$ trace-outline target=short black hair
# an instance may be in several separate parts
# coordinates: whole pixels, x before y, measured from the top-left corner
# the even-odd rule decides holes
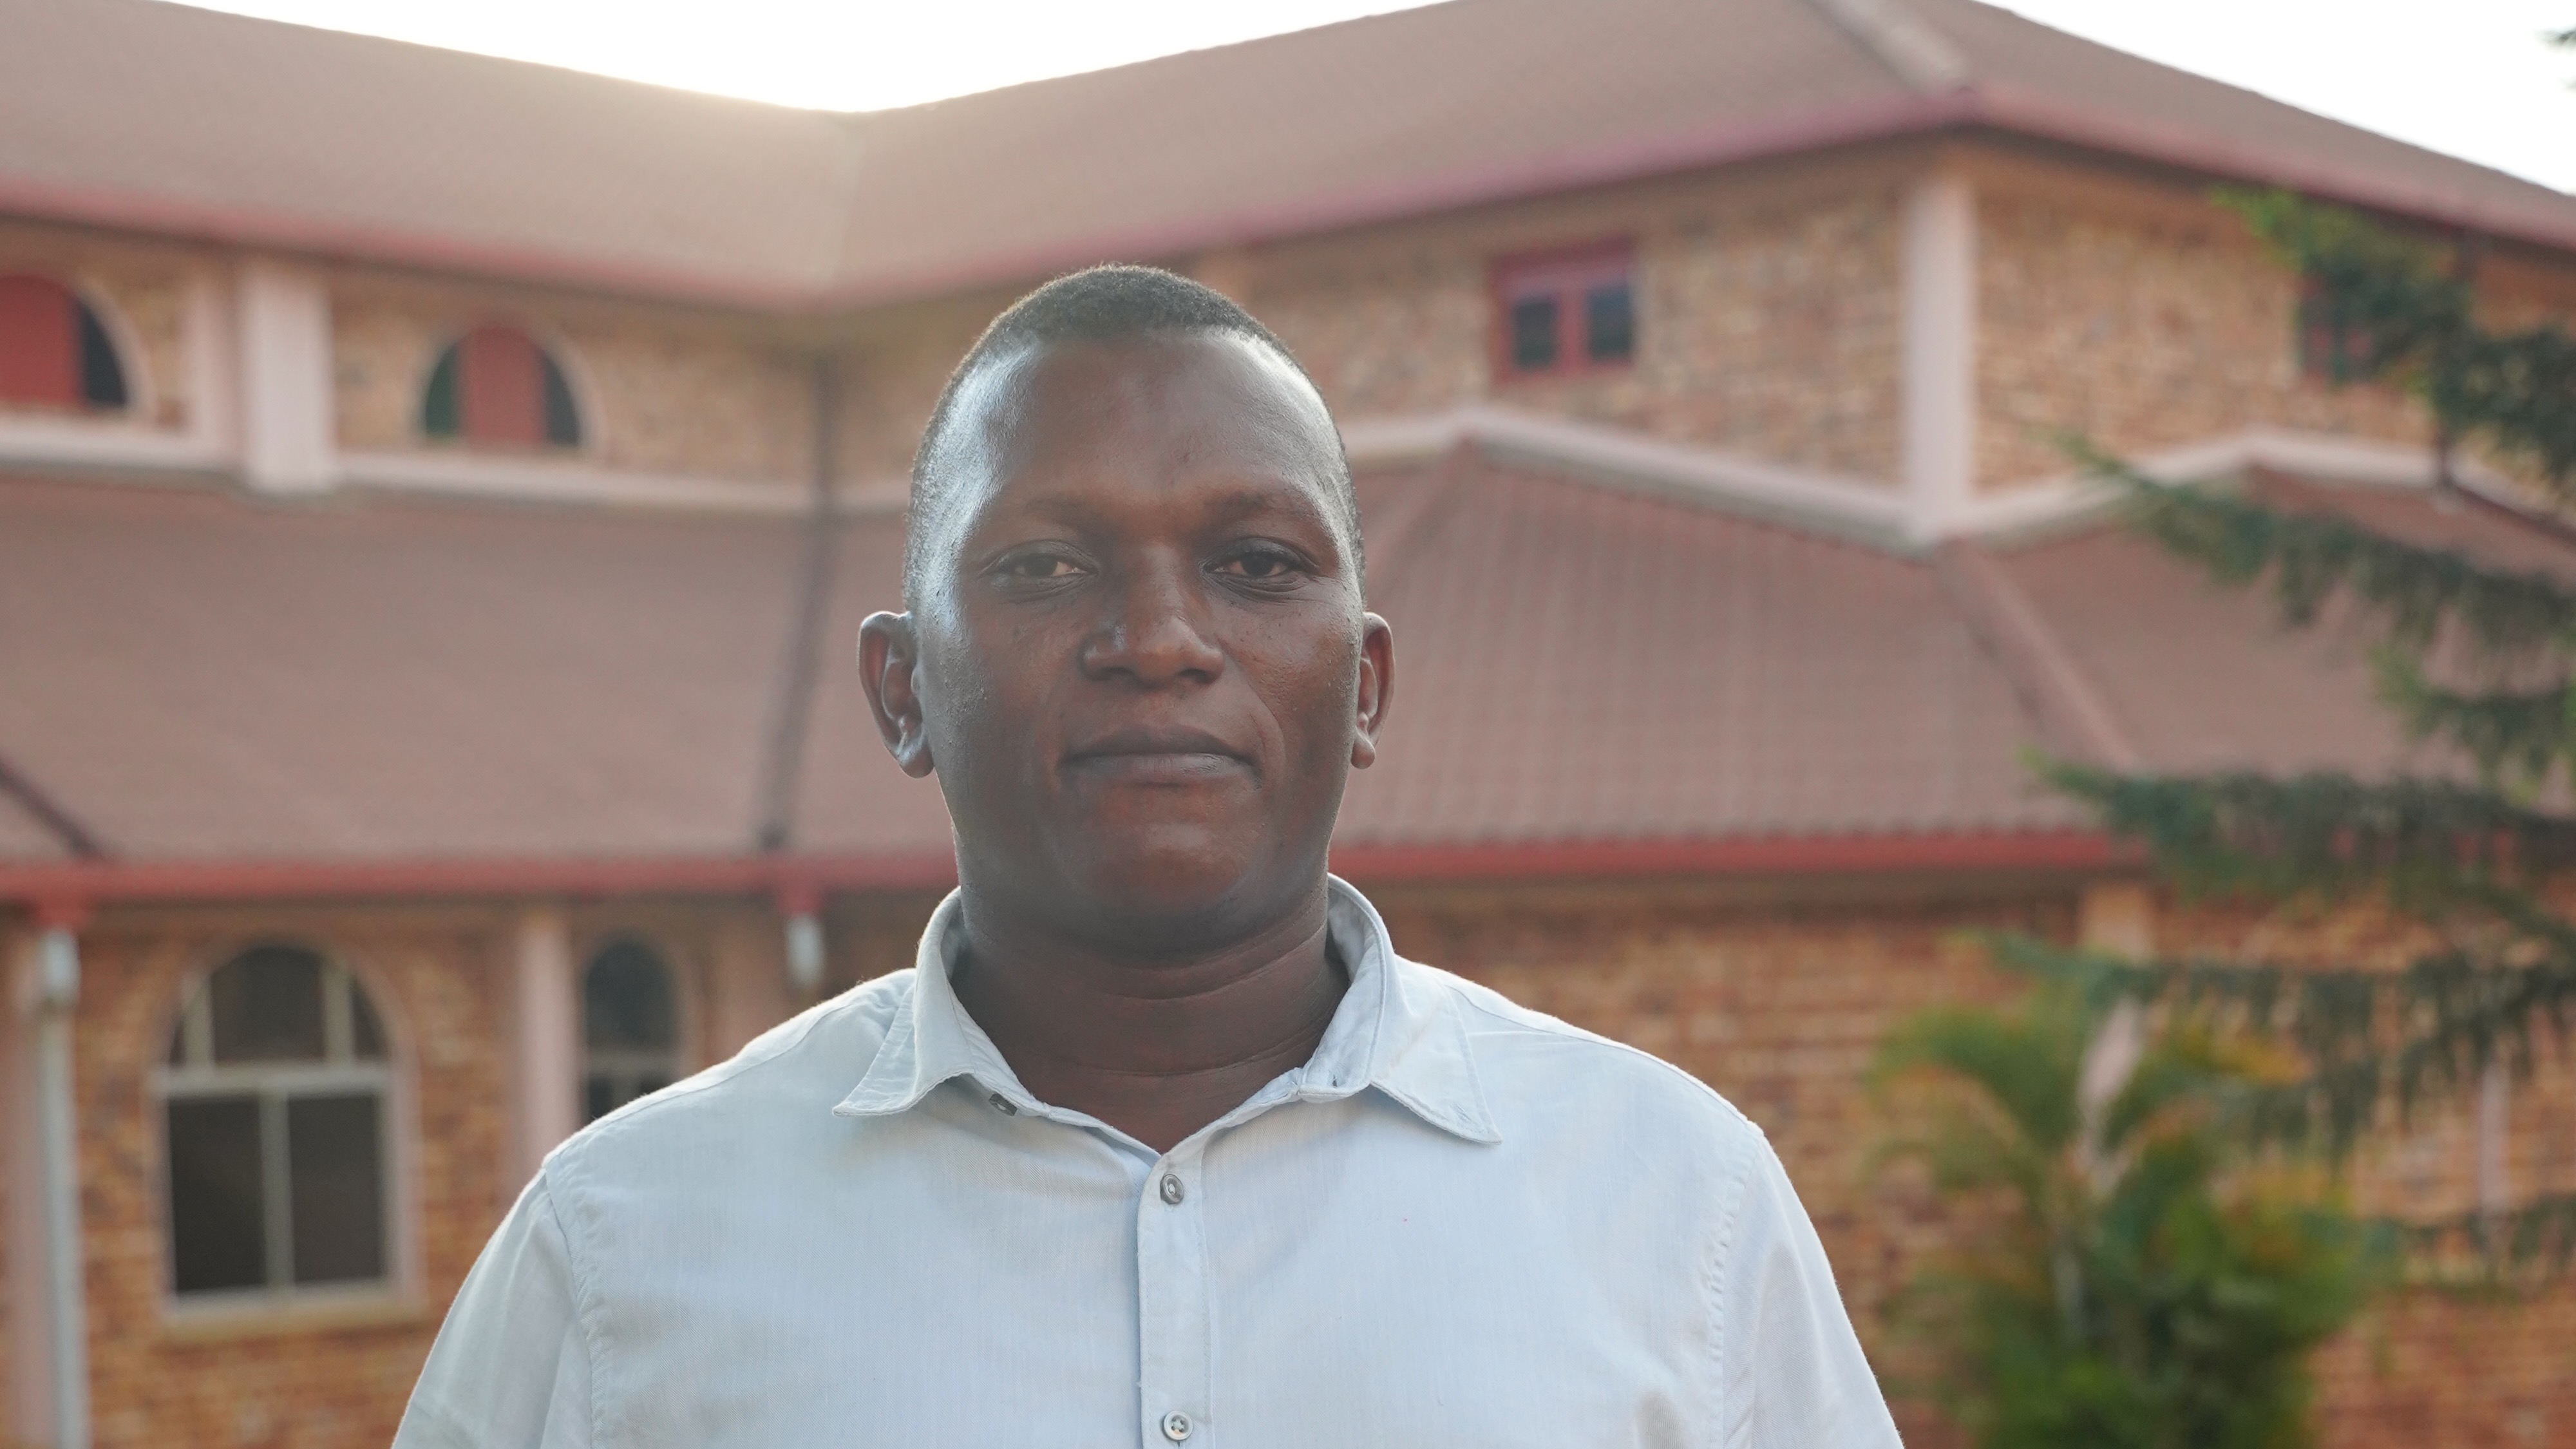
[[[950,489],[939,465],[941,451],[964,385],[989,363],[1060,342],[1103,342],[1160,333],[1208,332],[1245,338],[1273,352],[1313,388],[1313,379],[1279,338],[1236,303],[1203,284],[1160,268],[1107,264],[1059,277],[1019,299],[990,323],[948,377],[921,436],[912,461],[903,580],[907,606],[917,599],[928,563],[924,546]],[[1359,512],[1346,457],[1335,432],[1331,499],[1348,538],[1355,577],[1365,578]]]

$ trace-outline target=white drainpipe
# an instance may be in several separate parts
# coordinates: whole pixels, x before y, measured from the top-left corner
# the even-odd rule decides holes
[[[36,1073],[52,1380],[55,1449],[89,1449],[90,1435],[84,1288],[73,1065],[73,1015],[79,992],[80,962],[74,931],[58,926],[45,930],[40,946]]]

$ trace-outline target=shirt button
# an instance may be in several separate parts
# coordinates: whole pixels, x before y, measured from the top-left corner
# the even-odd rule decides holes
[[[1193,1430],[1193,1423],[1187,1414],[1175,1411],[1166,1415],[1161,1422],[1162,1431],[1166,1438],[1176,1443],[1186,1440]],[[1167,1183],[1174,1179],[1166,1178]]]
[[[989,1097],[990,1106],[1007,1115],[1016,1115],[1017,1110],[1016,1106],[1000,1093],[996,1092]]]
[[[1161,1199],[1168,1205],[1178,1206],[1185,1198],[1185,1187],[1177,1175],[1167,1173],[1161,1180],[1159,1191]],[[1178,1438],[1186,1434],[1188,1421],[1185,1416],[1175,1415],[1171,1419],[1177,1419],[1182,1425],[1181,1433],[1172,1437]],[[1167,1418],[1166,1424],[1167,1430],[1172,1420]]]

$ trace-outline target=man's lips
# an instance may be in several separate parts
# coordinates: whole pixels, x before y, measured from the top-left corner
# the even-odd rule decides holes
[[[1065,754],[1063,765],[1067,772],[1138,783],[1187,784],[1234,776],[1250,769],[1250,763],[1241,752],[1212,734],[1191,728],[1139,728],[1119,730],[1081,744]]]

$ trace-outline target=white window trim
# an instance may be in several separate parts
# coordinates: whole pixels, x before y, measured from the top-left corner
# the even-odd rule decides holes
[[[524,315],[501,313],[464,326],[452,326],[435,333],[425,353],[415,360],[407,396],[406,437],[410,450],[493,459],[515,463],[538,462],[599,464],[607,455],[606,412],[596,378],[585,355],[559,327]],[[470,333],[486,325],[505,328],[526,335],[562,375],[574,404],[580,441],[569,447],[551,445],[530,453],[482,448],[466,438],[433,438],[421,427],[428,387],[440,361]]]
[[[584,933],[574,980],[577,1061],[575,1089],[582,1117],[588,1120],[587,1086],[596,1063],[612,1075],[630,1078],[651,1071],[673,1084],[692,1074],[700,1060],[696,990],[700,979],[688,954],[674,949],[669,939],[643,928],[615,926]],[[644,1048],[592,1049],[587,1040],[587,973],[602,953],[619,942],[632,942],[645,948],[663,965],[671,998],[673,1041],[665,1052]]]
[[[229,943],[187,979],[162,1042],[184,1035],[182,1066],[168,1066],[165,1051],[156,1051],[147,1094],[158,1153],[155,1201],[162,1269],[161,1300],[165,1324],[182,1333],[408,1317],[417,1307],[419,1269],[412,1193],[414,1102],[406,1033],[396,1019],[387,994],[336,953],[289,937],[264,936]],[[269,1284],[260,1288],[180,1294],[176,1288],[175,1225],[170,1218],[168,1107],[174,1099],[252,1095],[260,1102]],[[377,1097],[383,1276],[373,1280],[298,1286],[292,1283],[291,1227],[279,1176],[285,1171],[283,1111],[292,1097],[340,1094],[372,1089]],[[326,1059],[322,1062],[211,1063],[211,1017],[207,988],[215,972],[254,945],[281,941],[318,954],[324,963]],[[354,1046],[353,991],[364,991],[377,1019],[384,1056],[371,1062],[349,1059]]]

